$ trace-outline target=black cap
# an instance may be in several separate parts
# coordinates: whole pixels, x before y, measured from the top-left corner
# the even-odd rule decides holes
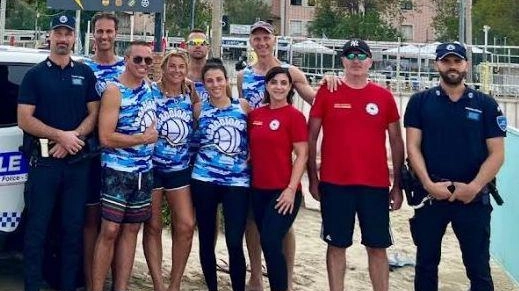
[[[454,55],[460,58],[465,60],[467,59],[465,47],[458,43],[452,42],[446,42],[448,43],[443,43],[438,45],[436,49],[436,60],[440,60],[449,55]]]
[[[370,49],[366,42],[362,40],[358,39],[353,39],[349,41],[343,46],[343,48],[341,56],[344,56],[351,52],[355,51],[359,51],[368,55],[371,59],[372,55]]]
[[[73,17],[61,14],[54,17],[51,22],[51,28],[52,30],[56,29],[60,27],[65,27],[71,30],[75,30],[75,18]]]

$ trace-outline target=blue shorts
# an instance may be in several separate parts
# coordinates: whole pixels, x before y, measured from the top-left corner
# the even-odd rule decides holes
[[[151,215],[151,194],[153,183],[153,176],[151,171],[140,173],[124,172],[105,167],[102,171],[101,200],[102,217],[107,220],[118,223],[139,223],[147,221]]]
[[[361,243],[367,247],[376,248],[386,248],[392,245],[392,236],[389,221],[389,192],[388,188],[379,188],[364,186],[343,186],[322,182],[318,185],[321,196],[322,231],[321,235],[322,239],[330,245],[337,247],[344,248],[351,246],[355,223],[355,215],[358,216],[361,233]]]
[[[153,189],[156,190],[162,189],[167,191],[182,188],[189,186],[191,178],[191,168],[187,168],[179,171],[166,172],[162,172],[155,169],[153,171],[153,178],[154,184]]]

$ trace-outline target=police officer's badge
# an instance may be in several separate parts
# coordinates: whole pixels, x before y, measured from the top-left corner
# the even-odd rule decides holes
[[[507,127],[507,121],[506,117],[501,115],[496,117],[496,121],[498,126],[502,131],[506,131]]]
[[[374,103],[368,103],[365,109],[368,114],[373,115],[373,116],[378,114],[379,110],[378,106]]]

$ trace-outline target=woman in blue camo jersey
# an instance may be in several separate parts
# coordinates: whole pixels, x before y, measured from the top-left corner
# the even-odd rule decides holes
[[[168,53],[161,62],[162,76],[160,82],[151,84],[157,106],[157,128],[159,137],[155,145],[153,156],[153,170],[154,186],[152,194],[152,216],[144,225],[143,245],[146,258],[154,286],[154,290],[161,291],[166,291],[161,272],[162,262],[162,219],[161,212],[163,197],[164,195],[171,213],[172,233],[172,262],[170,284],[167,290],[174,291],[179,291],[182,277],[191,248],[195,222],[190,189],[190,143],[193,133],[193,106],[199,99],[196,92],[192,88],[192,81],[186,80],[188,61],[187,52],[180,50],[175,50]]]
[[[217,218],[217,205],[222,202],[223,210],[226,242],[229,255],[229,269],[233,291],[244,291],[246,269],[243,248],[243,239],[246,223],[249,199],[249,184],[250,176],[248,164],[247,113],[249,109],[247,101],[229,96],[227,88],[228,84],[227,73],[220,59],[210,59],[202,69],[202,78],[209,95],[208,102],[202,102],[194,105],[194,115],[198,124],[196,135],[200,145],[194,164],[191,184],[198,228],[200,247],[200,260],[208,290],[217,291],[216,261],[214,249]]]

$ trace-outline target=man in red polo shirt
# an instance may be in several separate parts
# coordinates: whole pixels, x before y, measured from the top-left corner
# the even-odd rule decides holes
[[[327,266],[330,291],[344,290],[344,278],[346,267],[345,250],[352,244],[355,216],[358,215],[362,236],[362,244],[366,246],[369,260],[369,272],[374,290],[388,290],[389,280],[389,271],[386,250],[393,242],[389,225],[389,209],[394,210],[399,209],[403,198],[399,184],[400,176],[399,171],[395,171],[391,191],[385,143],[387,131],[389,138],[394,169],[400,169],[404,158],[404,149],[399,121],[400,117],[392,94],[384,88],[368,81],[368,71],[372,64],[371,52],[368,45],[362,40],[355,39],[349,41],[344,45],[341,57],[345,72],[343,82],[336,91],[330,92],[324,85],[319,89],[310,113],[309,130],[309,151],[308,170],[311,193],[315,199],[320,200],[323,226],[322,239],[328,243],[327,256]],[[320,175],[317,174],[316,155],[316,145],[321,126],[323,130]]]

